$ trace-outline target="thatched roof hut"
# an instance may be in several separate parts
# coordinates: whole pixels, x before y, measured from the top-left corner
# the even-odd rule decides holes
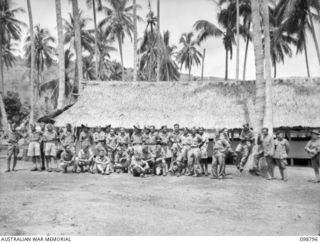
[[[115,127],[122,127],[130,128],[137,123],[141,126],[154,124],[158,128],[163,125],[173,126],[176,122],[183,126],[202,126],[208,129],[219,128],[240,128],[243,123],[253,121],[254,111],[255,89],[254,81],[236,82],[226,82],[219,82],[116,82],[91,82],[85,89],[76,104],[56,118],[56,125],[63,126],[68,122],[77,127],[82,124],[92,127],[110,124]],[[320,79],[315,79],[310,81],[303,79],[293,80],[275,80],[273,87],[274,121],[274,127],[320,127]]]

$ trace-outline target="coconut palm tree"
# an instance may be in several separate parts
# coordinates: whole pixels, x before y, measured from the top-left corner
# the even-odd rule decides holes
[[[51,35],[48,29],[42,28],[38,24],[34,29],[35,58],[35,67],[37,72],[37,76],[36,89],[38,91],[36,97],[36,101],[39,93],[39,88],[42,81],[41,75],[44,70],[45,66],[48,68],[51,66],[55,57],[56,51],[54,47],[55,39]],[[32,53],[31,50],[31,45],[32,39],[31,35],[27,35],[26,42],[24,48],[25,52],[25,56],[27,60],[29,66],[30,66]]]
[[[169,31],[165,31],[163,35],[163,38],[161,44],[162,48],[161,49],[162,54],[161,57],[160,76],[160,80],[163,81],[175,81],[179,80],[180,77],[179,68],[173,57],[177,48],[175,45],[170,45],[170,33]]]
[[[29,123],[32,124],[34,124],[35,101],[35,88],[34,90],[35,84],[34,78],[35,64],[35,43],[34,28],[33,23],[32,10],[30,0],[27,0],[27,4],[29,20],[29,24],[30,44],[30,80],[31,86],[30,90],[31,94],[30,96],[31,102],[30,119]]]
[[[252,15],[253,39],[255,59],[256,79],[256,99],[255,103],[256,117],[255,129],[256,133],[260,132],[263,126],[265,111],[265,98],[266,94],[265,90],[264,69],[264,57],[263,48],[261,22],[261,17],[260,12],[261,8],[260,1],[255,0],[251,0]]]
[[[217,37],[222,38],[224,46],[226,52],[225,67],[225,80],[228,80],[228,60],[230,54],[230,59],[232,59],[233,45],[235,44],[236,18],[234,11],[230,11],[230,8],[225,8],[220,10],[218,14],[218,22],[222,28],[220,28],[214,24],[206,20],[198,20],[194,25],[194,29],[199,32],[198,35],[198,42],[200,43],[204,41],[209,37]]]
[[[79,86],[80,84],[81,86],[83,77],[82,76],[83,73],[82,68],[82,50],[81,45],[82,47],[81,36],[80,16],[80,12],[78,6],[78,0],[72,0],[72,9],[74,21],[75,44],[76,62],[76,73],[77,73],[74,83],[75,81],[75,91],[79,93]]]
[[[2,117],[2,124],[7,132],[9,128],[7,118],[7,114],[5,108],[3,100],[3,96],[5,92],[4,79],[4,61],[9,59],[4,57],[6,51],[10,45],[11,40],[21,40],[21,27],[26,24],[16,18],[17,14],[24,12],[22,8],[16,8],[14,3],[10,0],[3,1],[1,0],[0,3],[0,77],[1,81],[0,98],[0,109]],[[6,65],[8,68],[7,64]]]
[[[98,33],[97,20],[97,16],[96,10],[101,11],[102,9],[102,0],[86,0],[86,2],[89,8],[92,8],[93,12],[94,27],[95,37],[95,47],[94,49],[95,59],[97,63],[99,59],[99,54],[98,41],[97,43],[98,37]],[[100,75],[99,69],[99,65],[95,65],[95,77],[96,75],[97,79],[100,79],[99,73]]]
[[[57,108],[60,109],[64,107],[65,101],[65,81],[66,83],[65,76],[65,63],[64,50],[63,29],[63,25],[61,5],[61,0],[55,0],[56,10],[57,31],[58,37],[58,48],[59,68],[59,83],[58,102]]]
[[[113,42],[114,42],[114,38],[111,38],[110,33],[107,31],[105,31],[100,28],[99,27],[97,31],[98,35],[98,39],[97,41],[99,53],[98,66],[99,73],[98,75],[100,80],[106,80],[107,77],[106,76],[104,70],[106,68],[107,60],[110,59],[110,52],[118,50],[112,46]]]
[[[316,51],[320,65],[320,55],[318,43],[316,37],[313,22],[313,17],[315,16],[310,13],[313,8],[316,12],[320,12],[320,2],[317,0],[307,0],[309,1],[301,0],[280,0],[277,6],[276,11],[278,15],[283,15],[284,22],[283,25],[286,30],[290,34],[296,35],[297,41],[297,53],[301,52],[305,52],[306,65],[307,69],[308,77],[310,77],[307,49],[307,31],[311,32],[316,47]]]
[[[180,69],[184,65],[185,69],[187,69],[189,74],[189,81],[191,81],[191,70],[193,65],[197,65],[197,66],[201,63],[201,59],[202,55],[198,49],[197,48],[198,42],[192,39],[194,35],[192,31],[188,33],[183,33],[181,37],[179,42],[183,45],[182,49],[178,52],[177,57],[177,59],[181,66]]]
[[[93,55],[91,55],[83,57],[83,76],[86,81],[94,80],[96,79],[95,72],[95,68],[96,64],[94,60]]]
[[[133,6],[129,4],[129,0],[107,0],[109,6],[103,6],[103,10],[107,16],[99,23],[99,26],[108,29],[112,37],[114,37],[118,41],[120,57],[122,68],[122,79],[124,82],[124,68],[123,51],[122,47],[125,36],[128,35],[132,39],[132,35],[134,27],[133,20],[133,14],[132,12]],[[137,16],[137,21],[142,19],[138,16]],[[140,7],[139,5],[136,5],[136,9]]]
[[[133,64],[134,62],[133,73],[133,81],[136,82],[137,80],[137,66],[138,62],[137,49],[137,34],[138,36],[137,29],[137,17],[136,0],[133,0],[133,26],[134,24],[133,32],[134,42],[133,46],[134,56]]]

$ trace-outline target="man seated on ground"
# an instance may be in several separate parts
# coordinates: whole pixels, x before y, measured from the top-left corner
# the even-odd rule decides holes
[[[34,166],[34,168],[30,171],[41,171],[41,164],[40,155],[41,157],[40,147],[41,133],[40,129],[37,130],[35,125],[30,125],[31,130],[30,137],[29,135],[30,140],[28,148],[28,156],[32,159]]]
[[[165,152],[161,145],[157,145],[154,151],[154,157],[155,169],[155,173],[158,177],[159,176],[161,175],[166,176],[168,172],[168,166],[165,159]]]
[[[133,150],[131,147],[129,150],[129,148],[124,151],[122,151],[119,155],[118,159],[114,166],[114,168],[115,172],[120,173],[127,173],[130,165],[131,163],[132,158],[133,154]]]
[[[56,132],[55,132],[52,124],[48,124],[47,126],[47,130],[44,132],[43,136],[43,140],[45,149],[46,167],[47,171],[50,172],[51,172],[53,168],[52,169],[53,164],[56,164],[56,153],[57,153],[56,148],[56,144],[57,136]],[[56,169],[58,169],[58,166],[56,165]]]
[[[99,151],[99,153],[95,160],[96,167],[97,173],[104,175],[108,175],[112,173],[112,167],[111,160],[109,156],[106,156],[106,152],[104,148],[100,148]]]
[[[89,172],[93,173],[94,161],[94,154],[91,148],[90,142],[89,144],[88,142],[83,144],[83,148],[79,151],[78,156],[76,159],[77,166],[80,168],[81,172]]]
[[[77,170],[77,166],[75,156],[70,145],[68,144],[64,146],[64,149],[62,153],[61,152],[60,161],[60,166],[62,170],[63,173],[67,173],[69,167],[71,167],[73,168],[72,171],[74,174]]]
[[[146,174],[150,173],[151,169],[149,163],[152,162],[150,163],[154,162],[154,159],[150,154],[147,146],[144,146],[143,149],[141,145],[140,148],[135,148],[134,150],[134,154],[132,157],[131,166],[130,164],[129,170],[132,175],[136,177],[141,176],[139,177],[143,177]]]
[[[10,132],[9,130],[8,141],[8,149],[7,166],[7,170],[4,172],[10,172],[11,159],[13,156],[13,162],[12,171],[16,171],[15,170],[17,163],[17,159],[19,152],[19,148],[18,143],[19,139],[23,136],[16,130],[16,124],[12,124],[12,127]]]

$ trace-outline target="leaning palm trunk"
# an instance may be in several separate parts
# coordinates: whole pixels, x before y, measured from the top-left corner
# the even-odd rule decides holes
[[[160,81],[160,72],[161,58],[161,54],[160,37],[160,5],[160,0],[157,0],[157,81]]]
[[[10,129],[8,123],[6,109],[5,111],[4,98],[2,92],[0,92],[0,111],[2,119],[2,123],[5,133],[7,134]]]
[[[239,0],[236,0],[236,23],[237,45],[236,63],[236,79],[238,82],[239,78],[239,56],[240,54],[239,55],[240,49],[240,35],[239,31],[240,25],[239,27],[240,23],[239,6]]]
[[[271,68],[271,49],[270,38],[269,15],[268,0],[263,0],[262,4],[263,12],[262,10],[263,16],[264,29],[265,45],[265,51],[264,49],[265,57],[265,67],[266,89],[266,102],[265,121],[265,126],[269,129],[271,136],[273,133],[273,115],[272,94],[272,89]]]
[[[31,91],[30,98],[31,109],[30,114],[30,119],[29,123],[32,124],[34,124],[35,106],[35,90],[34,86],[35,79],[34,79],[35,59],[35,42],[33,24],[33,20],[31,6],[30,0],[27,0],[28,13],[29,17],[29,27],[30,31],[31,47],[31,56],[30,75],[30,93]]]
[[[61,0],[55,0],[56,6],[56,19],[57,23],[58,41],[58,47],[59,67],[59,84],[58,101],[57,108],[60,109],[64,107],[65,101],[65,59],[64,54],[63,33],[63,27],[61,9]]]
[[[72,0],[73,15],[74,19],[75,35],[75,43],[76,55],[77,75],[77,80],[75,80],[74,88],[79,92],[78,93],[80,92],[80,85],[82,85],[83,76],[82,57],[81,35],[80,24],[79,15],[78,0]]]
[[[254,51],[255,57],[256,79],[256,90],[255,113],[255,122],[254,129],[256,133],[260,132],[263,126],[264,117],[265,111],[265,92],[264,69],[264,64],[263,47],[261,33],[261,25],[260,12],[261,0],[251,0],[252,15],[253,37]]]
[[[1,71],[0,69],[1,73],[1,86],[2,84],[1,91],[4,95],[5,93],[4,77],[4,71],[3,56],[3,47],[1,37],[0,35],[0,65]]]
[[[101,79],[100,78],[100,74],[99,65],[96,64],[99,62],[99,57],[100,55],[98,45],[98,33],[97,22],[96,11],[96,7],[95,0],[92,0],[93,15],[94,19],[95,37],[95,64],[96,62],[95,69],[95,75],[97,80]]]
[[[308,55],[306,43],[304,40],[304,48],[305,58],[307,73],[309,80],[310,78],[310,72],[308,59]]]
[[[133,0],[133,16],[134,28],[133,32],[134,38],[134,66],[133,75],[133,79],[136,83],[137,79],[137,66],[138,62],[137,57],[137,21],[136,4],[136,0]]]
[[[315,32],[313,20],[312,15],[309,7],[308,9],[308,13],[310,21],[311,27],[311,31],[315,45],[318,59],[319,63],[320,66],[320,54],[319,47]]]
[[[245,55],[244,60],[243,75],[243,80],[247,79],[246,78],[246,73],[247,57],[249,44],[250,40],[249,36],[248,35],[246,40]],[[248,28],[250,31],[251,24],[250,22]]]

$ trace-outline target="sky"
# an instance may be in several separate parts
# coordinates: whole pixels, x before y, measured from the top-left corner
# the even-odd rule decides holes
[[[193,31],[193,26],[196,21],[202,19],[217,24],[217,7],[213,0],[161,0],[160,15],[160,27],[162,32],[168,30],[170,31],[171,44],[176,45],[180,50],[179,40],[182,33]],[[224,77],[225,69],[225,52],[221,38],[208,38],[207,41],[202,43],[199,49],[202,53],[203,48],[206,48],[206,53],[204,75],[207,76]],[[31,0],[32,10],[34,25],[40,24],[41,27],[47,28],[54,37],[57,37],[55,4],[55,0]],[[294,54],[293,58],[285,57],[285,64],[279,63],[277,67],[277,77],[305,77],[307,74],[304,54],[296,54],[294,48],[293,52]],[[320,70],[315,47],[311,34],[308,34],[307,41],[307,45],[311,76],[316,77],[320,77]],[[125,40],[123,48],[124,52],[124,62],[126,67],[133,67],[133,44],[128,36]],[[255,79],[254,51],[252,43],[250,43],[248,52],[247,71],[247,79]],[[138,10],[138,14],[145,19],[148,11],[148,0],[137,0],[137,3],[141,5],[142,9]],[[62,14],[63,18],[68,18],[68,13],[72,11],[70,0],[61,0],[62,4]],[[234,54],[233,59],[229,63],[229,78],[235,78],[236,68],[235,55],[236,51],[234,48]],[[240,76],[242,78],[245,44],[242,38],[240,44]],[[86,0],[78,0],[80,9],[84,11],[86,17],[92,18],[92,10],[87,8],[86,4]],[[138,38],[142,37],[146,24],[145,22],[138,22]],[[27,10],[26,0],[13,0],[17,6],[21,7]],[[201,66],[195,66],[192,71],[193,76],[201,76]],[[28,24],[28,13],[18,14],[18,18]],[[318,43],[320,43],[320,24],[315,26]],[[111,59],[119,61],[120,59],[118,51],[111,54]],[[150,0],[152,10],[156,13],[156,0]],[[98,22],[103,18],[103,13],[98,13]],[[93,28],[93,21],[89,21],[88,28]],[[24,39],[27,31],[26,27],[24,30]],[[183,68],[181,72],[188,73]],[[116,41],[113,45],[118,48]],[[21,51],[23,44],[20,43]]]

